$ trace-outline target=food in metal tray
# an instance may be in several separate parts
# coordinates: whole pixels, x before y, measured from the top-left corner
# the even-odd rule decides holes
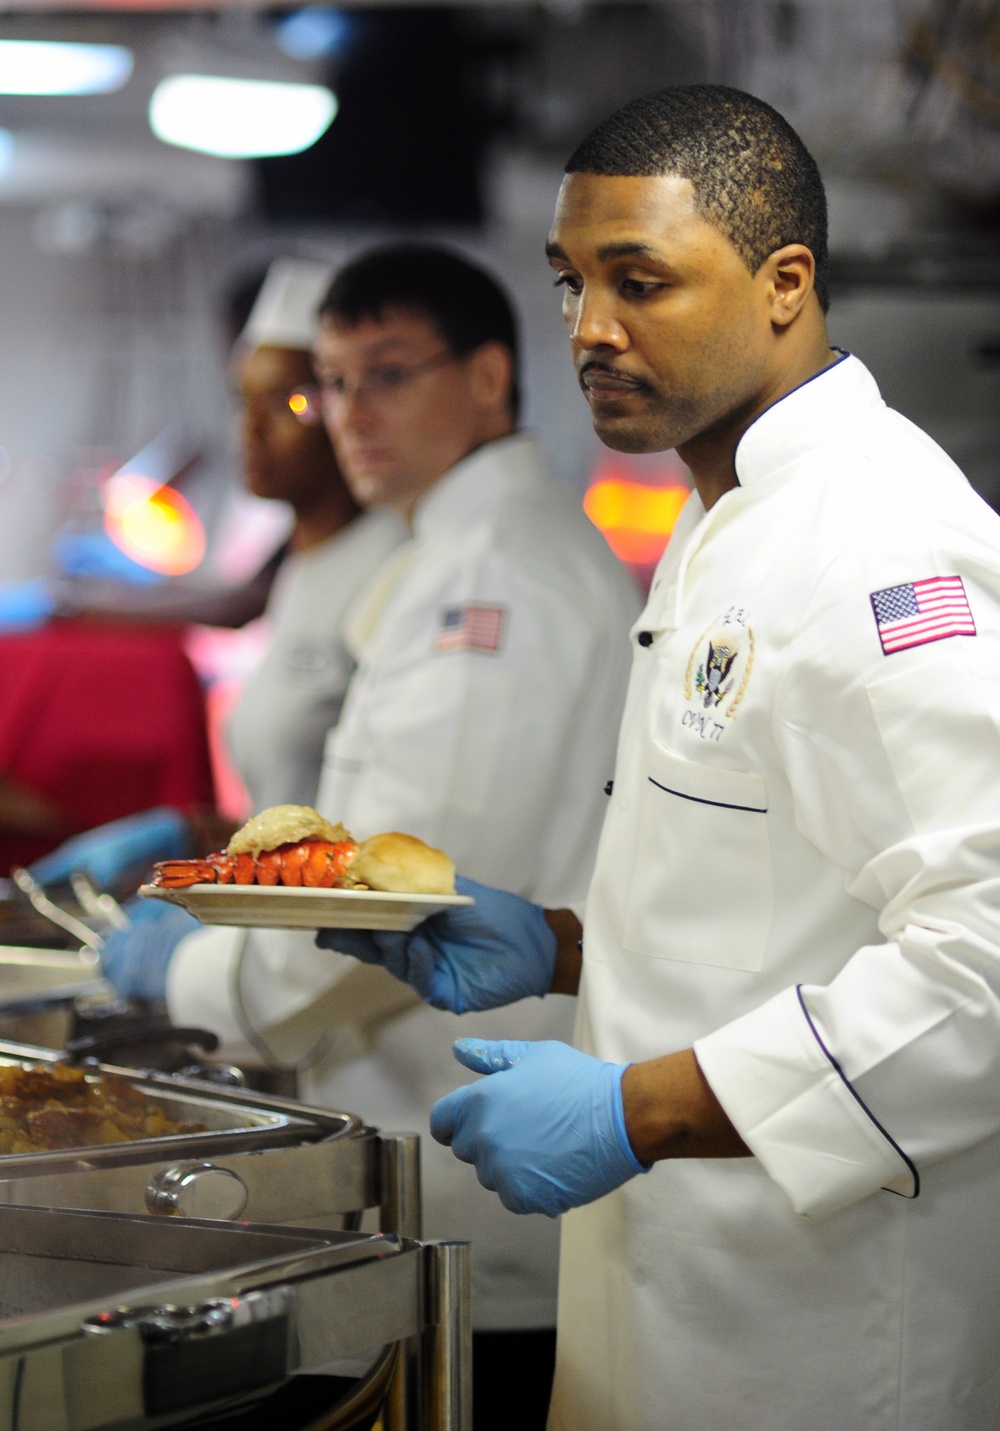
[[[332,825],[309,806],[274,806],[253,817],[234,836],[226,850],[198,859],[164,861],[155,866],[154,887],[176,890],[198,884],[223,884],[354,889],[399,893],[454,894],[455,866],[447,855],[411,835],[388,831],[357,844],[343,825]]]
[[[147,1098],[125,1078],[113,1073],[92,1074],[79,1067],[57,1062],[52,1064],[0,1066],[0,1154],[44,1152],[65,1148],[102,1145],[205,1131],[203,1124],[170,1120],[160,1106]]]

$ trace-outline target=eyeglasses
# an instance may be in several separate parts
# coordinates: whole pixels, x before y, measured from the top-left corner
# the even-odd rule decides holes
[[[412,365],[394,364],[382,364],[369,367],[354,383],[350,382],[341,374],[330,371],[318,373],[318,390],[321,403],[328,406],[354,396],[362,396],[372,403],[384,405],[390,403],[420,376],[450,362],[456,361],[462,356],[449,350]]]

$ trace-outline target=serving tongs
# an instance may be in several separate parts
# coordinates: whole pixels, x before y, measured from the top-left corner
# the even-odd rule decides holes
[[[77,901],[85,913],[117,930],[126,930],[132,927],[132,921],[117,899],[109,891],[98,892],[87,877],[82,871],[74,871],[70,877],[70,883]]]
[[[104,937],[82,921],[66,911],[49,899],[43,888],[25,868],[19,867],[11,870],[11,877],[19,890],[26,896],[37,913],[78,940],[86,951],[92,951],[94,964],[98,962],[98,954],[104,943]],[[98,895],[83,875],[74,875],[74,891],[85,910],[93,916],[99,914],[107,919],[101,907],[106,896]],[[129,927],[128,918],[111,896],[107,896],[116,907],[125,924],[116,923],[116,927]],[[84,885],[89,892],[86,904],[80,892]],[[108,923],[115,923],[114,919],[108,919]]]

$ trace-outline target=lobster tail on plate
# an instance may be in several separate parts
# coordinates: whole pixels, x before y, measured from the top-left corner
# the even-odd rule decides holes
[[[373,835],[359,845],[342,825],[333,825],[309,807],[277,805],[251,818],[233,837],[226,851],[196,859],[163,861],[154,868],[153,889],[176,890],[202,884],[276,886],[454,896],[455,865],[447,855],[411,835],[394,832]]]
[[[156,865],[152,882],[155,887],[175,889],[203,883],[324,888],[339,888],[358,847],[353,840],[338,841],[305,840],[294,843],[287,843],[255,856],[246,852],[235,854],[219,852],[200,859],[164,861]]]

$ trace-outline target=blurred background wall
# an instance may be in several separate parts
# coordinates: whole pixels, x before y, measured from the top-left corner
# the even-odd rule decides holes
[[[658,3],[457,4],[444,7],[289,8],[149,9],[126,1],[107,8],[20,8],[0,13],[0,39],[74,40],[125,46],[132,56],[131,78],[112,93],[75,96],[0,94],[0,580],[31,577],[48,569],[54,532],[93,521],[103,478],[166,432],[180,454],[201,454],[185,489],[209,531],[209,566],[236,498],[225,355],[239,317],[239,296],[280,252],[339,260],[374,239],[439,236],[494,265],[514,290],[523,319],[528,422],[541,430],[558,473],[581,490],[608,470],[656,485],[679,480],[671,458],[622,460],[601,450],[570,372],[555,294],[541,252],[564,159],[587,128],[627,98],[672,82],[710,80],[745,86],[781,108],[814,149],[829,184],[835,273],[832,337],[870,362],[888,399],[939,438],[991,500],[1000,499],[1000,7],[991,0],[662,0]],[[163,77],[180,72],[320,82],[336,93],[339,111],[322,138],[302,153],[270,158],[223,158],[162,143],[149,129],[149,98]]]

